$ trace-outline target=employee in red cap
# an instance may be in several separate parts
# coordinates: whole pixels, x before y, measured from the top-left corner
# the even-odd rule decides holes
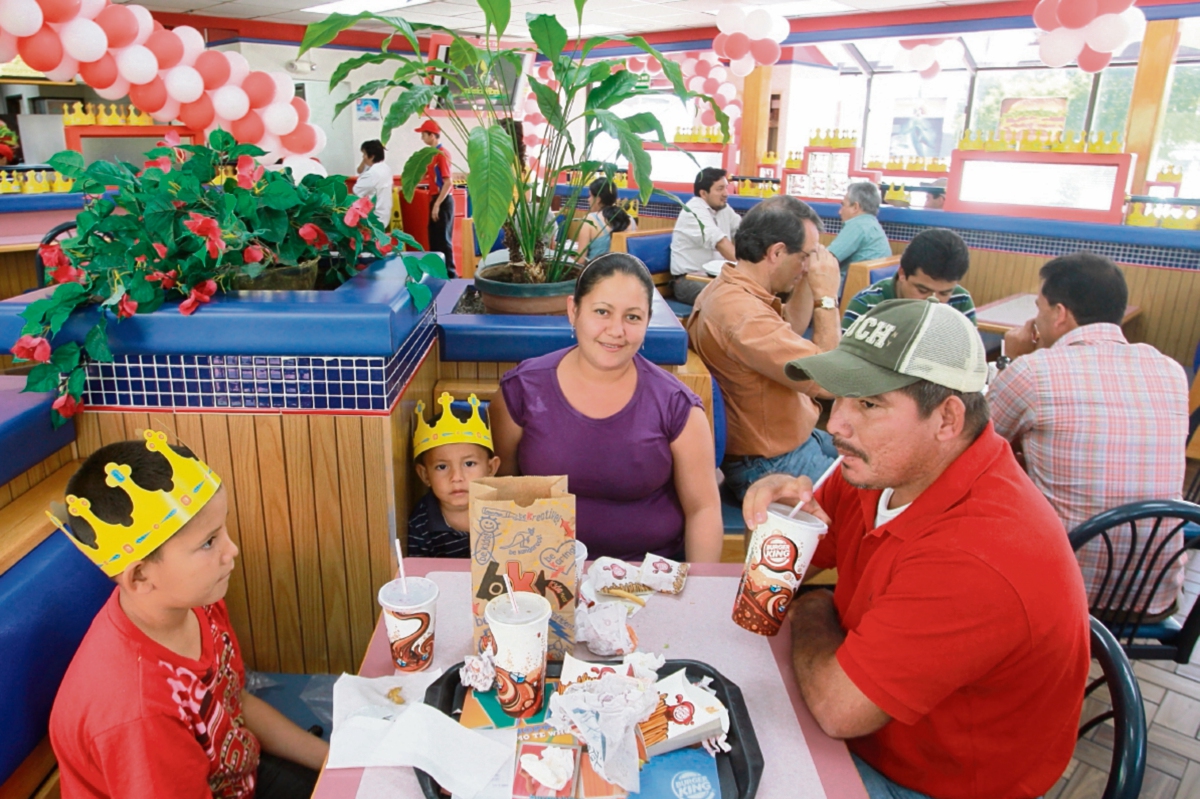
[[[452,239],[454,207],[452,192],[451,165],[449,152],[440,144],[441,128],[435,120],[427,119],[417,129],[425,146],[437,148],[438,153],[429,164],[424,179],[427,192],[431,195],[437,193],[431,204],[428,232],[430,250],[444,254],[447,271],[452,278],[455,274]]]

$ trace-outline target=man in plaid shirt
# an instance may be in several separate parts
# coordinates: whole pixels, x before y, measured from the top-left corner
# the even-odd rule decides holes
[[[1135,501],[1181,498],[1185,467],[1185,441],[1188,429],[1188,386],[1183,367],[1147,344],[1129,344],[1120,327],[1129,295],[1123,274],[1114,262],[1086,251],[1050,260],[1039,272],[1044,284],[1037,299],[1037,317],[1005,335],[1005,352],[1011,363],[998,374],[988,395],[996,431],[1024,451],[1026,472],[1056,510],[1068,532],[1098,513]],[[1076,553],[1092,605],[1097,606],[1108,557],[1099,537]],[[1172,613],[1183,579],[1185,558],[1178,560],[1151,599],[1148,612],[1161,618]],[[1128,527],[1110,531],[1114,546],[1114,572],[1123,563],[1129,547]],[[1184,545],[1178,532],[1160,563]]]

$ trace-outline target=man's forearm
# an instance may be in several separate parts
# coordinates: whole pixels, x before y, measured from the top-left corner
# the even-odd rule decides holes
[[[821,666],[834,660],[838,649],[846,637],[845,631],[841,628],[830,592],[826,590],[815,590],[803,594],[794,601],[789,612],[792,618],[793,644],[793,663],[799,685],[804,693],[807,685],[812,685]]]
[[[824,352],[828,352],[836,348],[841,336],[840,324],[841,318],[840,312],[836,307],[831,309],[814,309],[812,322],[813,330],[813,342]]]

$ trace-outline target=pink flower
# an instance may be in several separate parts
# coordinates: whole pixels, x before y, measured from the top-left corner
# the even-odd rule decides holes
[[[208,255],[213,258],[217,258],[220,252],[224,250],[226,246],[221,236],[221,231],[215,219],[193,212],[189,212],[189,220],[184,222],[184,226],[196,235],[206,239]]]
[[[377,248],[381,255],[387,255],[393,250],[396,245],[396,241],[394,237],[390,235],[387,235],[378,243]]]
[[[45,266],[49,268],[56,268],[62,266],[69,266],[70,262],[67,256],[58,243],[51,243],[53,244],[39,246],[38,254]]]
[[[214,280],[210,279],[198,284],[192,288],[188,298],[181,303],[179,307],[180,312],[184,315],[190,315],[198,309],[199,305],[209,303],[217,288],[217,284]]]
[[[350,227],[356,227],[361,219],[367,216],[372,212],[373,204],[372,200],[367,197],[363,197],[354,202],[347,211],[344,217],[344,223]]]
[[[154,282],[161,281],[161,287],[165,290],[170,289],[176,286],[178,275],[177,270],[171,270],[165,273],[160,271],[153,272],[145,276],[145,280],[149,282]]]
[[[132,299],[127,293],[121,297],[117,307],[117,312],[118,318],[128,318],[134,315],[137,311],[138,303]]]
[[[160,259],[166,257],[168,250],[166,246],[160,243],[155,242],[151,245],[155,251]]]
[[[309,244],[318,248],[326,246],[330,243],[328,236],[317,226],[313,223],[307,223],[299,228],[298,232],[301,238]]]
[[[254,158],[248,155],[243,155],[238,157],[237,166],[237,182],[239,187],[245,189],[252,189],[255,184],[261,179],[264,173],[264,167],[256,165]]]
[[[164,155],[152,160],[149,160],[144,163],[144,169],[157,168],[165,173],[170,171],[173,165],[171,159],[167,156]]]
[[[63,394],[52,403],[52,408],[58,412],[63,418],[69,418],[80,412],[83,408],[83,403],[77,400],[69,394]]]
[[[51,353],[51,346],[48,340],[42,337],[36,337],[29,335],[23,335],[16,341],[11,350],[12,354],[17,358],[44,363],[49,361]]]
[[[178,132],[174,130],[169,130],[164,136],[164,140],[158,142],[156,146],[169,146],[173,147],[178,146],[181,142],[181,138]]]
[[[262,261],[264,256],[264,251],[262,247],[258,245],[250,245],[243,249],[243,259],[245,263],[257,263]]]
[[[85,282],[87,275],[85,271],[72,266],[69,262],[56,268],[50,273],[54,283],[58,284],[70,282],[74,282],[81,283]]]

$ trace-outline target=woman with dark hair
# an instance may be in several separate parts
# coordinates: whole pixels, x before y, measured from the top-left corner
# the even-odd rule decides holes
[[[672,375],[638,354],[646,335],[654,289],[649,272],[639,259],[623,253],[610,253],[594,259],[578,276],[574,296],[568,299],[568,316],[578,345],[525,361],[504,375],[490,411],[496,453],[501,459],[500,474],[567,475],[569,490],[576,496],[576,534],[593,555],[639,560],[648,552],[698,562],[718,562],[723,538],[720,502],[715,476],[714,442],[699,398]]]
[[[367,140],[361,146],[362,160],[358,168],[358,175],[353,189],[355,196],[372,198],[374,204],[374,213],[386,229],[390,225],[393,206],[393,171],[385,160],[385,148],[379,140]]]
[[[617,205],[617,195],[616,188],[610,180],[602,177],[592,181],[589,187],[590,196],[589,211],[579,228],[576,239],[579,262],[584,263],[611,251],[611,233],[628,230],[636,231],[636,224],[626,212]]]

